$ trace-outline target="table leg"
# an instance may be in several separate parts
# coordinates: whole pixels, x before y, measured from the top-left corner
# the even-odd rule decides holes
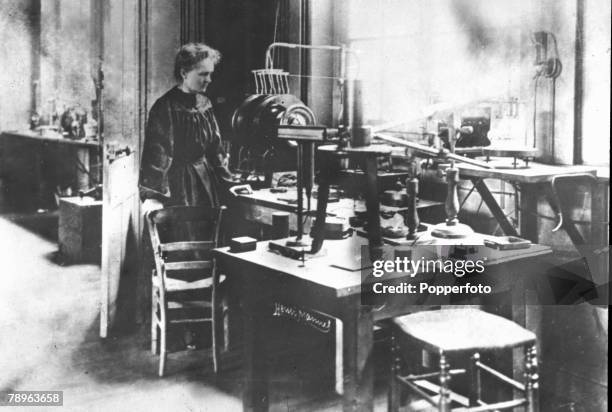
[[[600,182],[595,186],[596,190],[592,193],[591,206],[591,244],[597,249],[593,252],[595,261],[593,265],[595,274],[594,273],[595,282],[598,286],[604,285],[610,281],[609,276],[609,224],[605,224],[609,219],[608,207],[609,191],[609,184]],[[601,303],[609,304],[608,288],[599,287],[603,295]]]
[[[377,158],[374,156],[367,156],[364,160],[364,166],[366,182],[366,199],[367,221],[367,228],[369,243],[370,259],[375,260],[380,258],[382,254],[382,246],[383,242],[380,221],[380,206],[378,198],[377,169]]]
[[[45,160],[43,155],[43,151],[46,147],[44,144],[39,146],[35,147],[34,152],[34,165],[33,163],[34,176],[36,184],[36,207],[40,209],[48,208],[48,200],[44,195],[49,193],[49,190],[55,190],[48,188],[48,182],[47,180],[48,176],[43,177],[44,174],[43,171]]]
[[[521,237],[529,240],[534,243],[538,243],[539,236],[538,231],[538,198],[540,187],[539,185],[531,184],[522,184],[520,187],[520,233]]]
[[[360,296],[356,297],[351,304],[346,305],[343,320],[344,363],[343,370],[344,380],[343,411],[347,412],[366,411],[373,411],[373,388],[374,384],[372,352],[373,344],[373,319],[371,311],[360,304]]]
[[[90,181],[89,177],[90,169],[90,153],[89,148],[85,147],[77,147],[76,150],[76,160],[77,164],[76,167],[77,189],[84,191],[90,189]]]
[[[269,406],[268,377],[266,342],[266,323],[264,307],[261,305],[255,305],[254,302],[247,302],[246,309],[244,316],[244,350],[245,372],[245,385],[243,395],[243,411],[267,411]],[[250,292],[244,295],[249,301]]]
[[[471,180],[485,203],[499,224],[505,234],[511,236],[518,236],[518,233],[501,208],[494,197],[491,193],[483,179],[479,178],[472,178]]]

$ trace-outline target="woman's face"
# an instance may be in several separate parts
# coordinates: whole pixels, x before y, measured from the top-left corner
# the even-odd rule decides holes
[[[193,93],[200,93],[205,92],[208,86],[212,81],[212,74],[214,71],[214,63],[212,59],[206,58],[208,59],[201,60],[191,71],[182,71],[183,83],[182,85],[184,90]]]

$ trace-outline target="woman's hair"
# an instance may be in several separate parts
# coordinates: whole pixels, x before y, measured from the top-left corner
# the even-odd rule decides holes
[[[221,59],[221,53],[217,50],[203,43],[188,43],[180,47],[175,58],[174,75],[178,82],[182,81],[181,71],[191,71],[199,62],[208,58],[212,59],[214,65],[218,64]]]

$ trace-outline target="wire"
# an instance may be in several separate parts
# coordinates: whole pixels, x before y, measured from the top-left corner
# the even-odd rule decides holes
[[[347,78],[340,76],[331,76],[315,75],[295,74],[288,74],[288,77],[299,77],[316,79],[331,80],[347,80]]]
[[[537,101],[538,85],[538,81],[540,76],[541,75],[537,74],[534,80],[534,93],[533,114],[533,147],[536,148],[537,146]]]
[[[551,95],[552,93],[551,100],[552,98],[551,107],[551,147],[551,156],[553,164],[555,163],[555,131],[556,97],[556,75],[552,79],[552,88]],[[555,61],[557,60],[559,59],[555,59]],[[555,43],[556,45],[556,40]]]
[[[275,19],[273,37],[273,43],[276,43],[277,38],[278,26],[279,15],[280,7],[280,0],[277,0],[276,3]],[[272,51],[271,56],[270,67],[273,67],[274,56],[272,55]]]

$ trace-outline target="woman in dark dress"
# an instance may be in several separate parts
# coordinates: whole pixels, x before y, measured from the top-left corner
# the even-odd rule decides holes
[[[142,157],[139,182],[145,211],[164,206],[182,205],[197,206],[219,206],[219,186],[223,179],[230,177],[226,161],[227,157],[222,145],[219,129],[210,101],[204,94],[211,81],[215,66],[221,57],[219,52],[202,43],[190,43],[181,47],[176,56],[174,74],[178,84],[155,102],[149,114]]]

